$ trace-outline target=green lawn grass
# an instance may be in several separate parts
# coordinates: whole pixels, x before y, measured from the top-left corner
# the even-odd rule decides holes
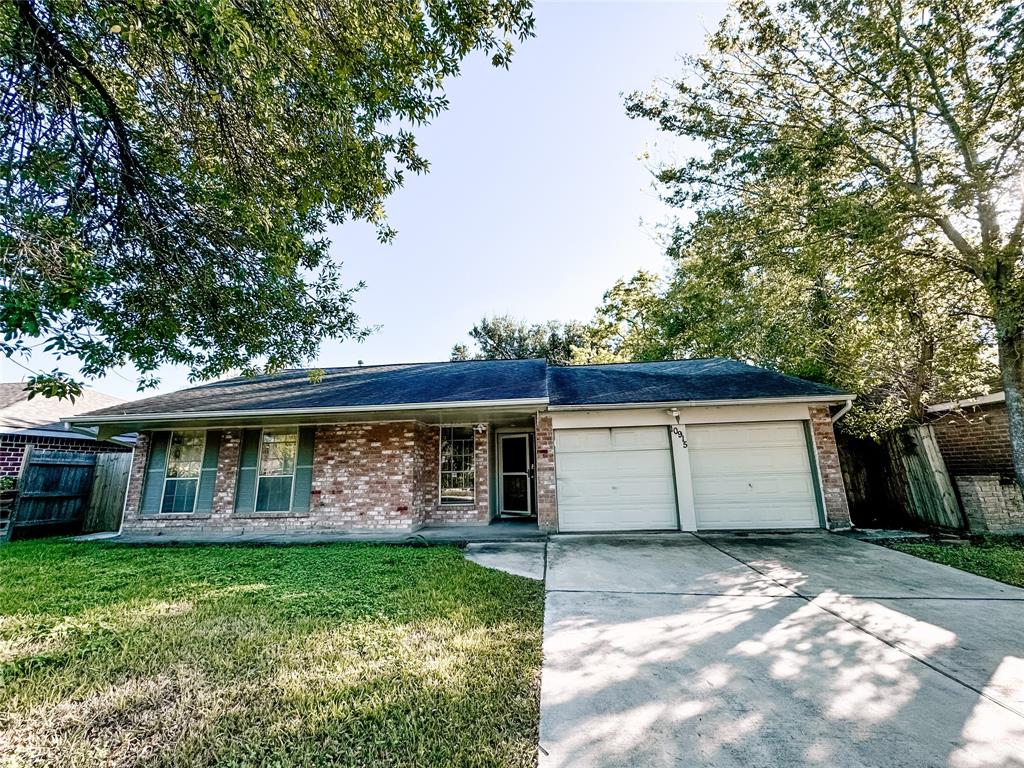
[[[918,542],[891,542],[887,545],[899,551],[955,567],[959,569],[1024,588],[1024,537],[991,536],[980,539],[968,544],[942,544]]]
[[[456,548],[411,548],[344,544],[323,546],[140,548],[110,545],[36,541],[0,546],[0,765],[119,766],[261,765],[444,766],[533,766],[537,739],[543,598],[542,584],[469,564]]]

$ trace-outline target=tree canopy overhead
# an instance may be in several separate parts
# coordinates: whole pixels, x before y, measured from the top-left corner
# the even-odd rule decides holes
[[[1017,0],[824,0],[775,3],[740,0],[708,42],[707,54],[688,60],[684,76],[664,90],[632,96],[630,114],[655,120],[663,130],[701,141],[707,150],[685,164],[659,169],[672,203],[693,207],[700,218],[746,210],[766,214],[764,233],[748,226],[748,246],[760,240],[778,247],[744,248],[748,277],[776,273],[820,277],[842,297],[855,297],[855,317],[890,318],[894,345],[913,323],[935,325],[940,337],[960,327],[972,335],[968,347],[988,332],[968,321],[978,319],[994,334],[1009,412],[1018,478],[1024,483],[1024,264],[1021,251],[1024,234],[1024,9]]]
[[[4,93],[0,98],[0,315],[6,355],[18,355],[39,344],[60,355],[75,358],[88,378],[129,362],[152,384],[151,374],[161,363],[185,364],[197,380],[232,370],[293,365],[314,356],[321,338],[362,335],[352,304],[354,286],[344,286],[323,234],[327,226],[359,218],[375,225],[382,241],[393,236],[382,205],[408,174],[427,170],[411,131],[447,109],[444,85],[472,51],[487,52],[496,66],[507,66],[515,43],[533,34],[529,0],[392,0],[382,3],[334,0],[142,0],[122,4],[100,0],[6,0],[0,4],[0,52]],[[77,384],[60,369],[30,382],[48,395],[75,392]]]

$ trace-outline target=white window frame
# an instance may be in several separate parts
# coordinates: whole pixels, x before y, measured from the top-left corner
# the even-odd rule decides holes
[[[466,508],[475,506],[477,502],[476,452],[476,433],[475,424],[441,424],[438,428],[438,439],[437,469],[438,475],[437,484],[438,492],[437,501],[439,507],[450,508]],[[473,437],[473,467],[472,471],[473,477],[473,501],[449,502],[443,501],[442,477],[444,473],[442,468],[443,429],[456,427],[469,428]]]
[[[188,514],[194,514],[198,500],[205,456],[209,430],[201,429],[186,429],[184,430],[170,430],[168,439],[165,462],[164,477],[160,502],[160,508],[158,514],[163,515]],[[199,474],[195,477],[196,483],[196,490],[191,511],[185,512],[164,512],[163,507],[166,496],[166,488],[168,480],[189,479],[194,478],[169,478],[168,473],[170,461],[170,454],[174,433],[202,432],[203,439],[199,463]]]
[[[293,469],[290,476],[292,479],[289,500],[287,509],[279,510],[261,510],[257,509],[260,482],[264,477],[271,478],[285,477],[285,475],[262,475],[263,461],[263,440],[266,429],[265,427],[260,428],[256,483],[253,500],[253,514],[280,514],[289,513],[294,509],[295,480],[299,447],[299,427],[295,426],[294,430],[296,437],[293,459]],[[287,427],[272,427],[271,429],[283,431]]]

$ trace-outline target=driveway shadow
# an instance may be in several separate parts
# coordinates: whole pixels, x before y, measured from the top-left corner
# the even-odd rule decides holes
[[[1024,720],[1016,706],[1022,670],[1017,625],[983,613],[994,598],[963,600],[969,610],[926,594],[913,601],[897,595],[871,600],[844,593],[828,583],[829,537],[818,536],[772,551],[723,545],[683,562],[695,545],[651,547],[595,543],[589,564],[586,543],[572,544],[549,558],[549,585],[568,582],[558,571],[560,559],[599,585],[619,579],[625,591],[550,590],[546,602],[540,766],[701,765],[728,766],[1001,766],[1024,767]],[[703,591],[717,584],[720,594],[628,592],[634,582],[647,586],[660,567],[667,583],[682,588],[686,571]],[[870,574],[873,547],[856,542],[839,553],[851,561],[834,568],[838,578],[853,562]],[[880,569],[895,575],[906,569],[910,586],[929,579],[910,563],[890,561],[886,549]],[[746,560],[759,562],[743,581],[734,567]],[[711,567],[721,557],[723,572],[694,572],[695,561]],[[957,578],[944,573],[940,589],[955,590]],[[766,590],[764,580],[789,588],[774,592]],[[1019,614],[1024,603],[1001,602]],[[961,591],[981,588],[968,579]]]

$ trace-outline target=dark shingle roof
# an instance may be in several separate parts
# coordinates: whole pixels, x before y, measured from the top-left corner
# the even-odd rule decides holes
[[[323,379],[313,383],[304,369],[248,378],[240,377],[110,407],[87,414],[89,423],[101,423],[95,416],[155,416],[180,413],[203,414],[262,411],[363,408],[424,404],[471,403],[549,398],[551,405],[604,405],[786,397],[844,396],[834,388],[727,359],[713,359],[560,367],[546,366],[544,359],[405,364],[325,369]]]
[[[553,367],[548,368],[548,388],[551,405],[618,404],[787,397],[842,396],[840,391],[825,385],[781,374],[734,360],[713,358],[707,359],[583,366]]]
[[[448,403],[543,398],[547,395],[544,359],[405,364],[325,369],[322,380],[312,383],[306,370],[291,370],[273,375],[234,378],[99,410],[90,415],[118,415],[267,410],[359,407],[430,403]]]

